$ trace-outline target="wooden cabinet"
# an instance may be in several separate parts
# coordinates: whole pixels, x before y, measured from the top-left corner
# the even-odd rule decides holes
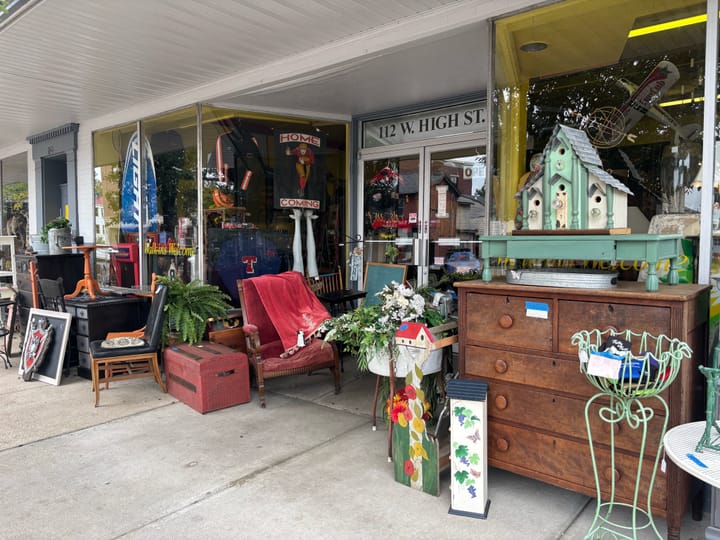
[[[658,292],[646,292],[644,283],[622,282],[614,289],[585,289],[512,285],[502,282],[457,282],[459,297],[460,376],[488,381],[488,461],[490,465],[591,496],[597,495],[585,421],[586,401],[598,392],[580,371],[577,348],[571,344],[571,335],[580,330],[615,328],[666,335],[687,342],[695,353],[691,359],[684,360],[676,380],[663,394],[670,407],[669,427],[703,418],[705,381],[696,366],[705,364],[710,287],[686,284],[674,286],[663,285]],[[616,460],[612,468],[609,449],[610,428],[591,411],[592,431],[600,477],[617,479],[616,500],[632,504],[641,434],[624,423],[615,427]],[[652,514],[665,517],[668,524],[668,538],[678,539],[681,520],[686,509],[690,493],[688,476],[669,462],[666,473],[658,471],[652,497]],[[665,413],[654,398],[645,403],[657,411],[649,425],[648,446],[652,448],[643,467],[641,494],[646,492]],[[609,499],[609,493],[604,493],[603,500]]]
[[[104,339],[108,332],[133,331],[144,325],[149,307],[149,303],[145,297],[126,296],[128,297],[99,297],[95,301],[88,298],[76,298],[66,300],[66,309],[73,317],[73,332],[70,339],[74,338],[77,357],[77,371],[79,376],[88,379],[92,379],[89,349],[89,343],[95,340]]]

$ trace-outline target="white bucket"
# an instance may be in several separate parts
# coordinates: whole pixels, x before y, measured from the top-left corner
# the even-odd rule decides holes
[[[425,349],[402,345],[398,347],[398,356],[395,360],[395,373],[396,377],[406,377],[409,371],[416,361],[420,361],[426,353]],[[390,376],[389,357],[387,350],[376,350],[376,354],[369,355],[368,366],[369,371],[378,375],[385,376]],[[424,375],[440,372],[442,364],[443,349],[437,349],[432,351],[422,364],[421,369]]]

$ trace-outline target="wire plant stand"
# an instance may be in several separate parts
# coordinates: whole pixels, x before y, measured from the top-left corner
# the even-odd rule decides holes
[[[618,331],[612,329],[603,331],[595,329],[578,331],[571,338],[571,343],[578,347],[581,370],[599,392],[588,400],[585,409],[585,418],[590,452],[596,487],[596,509],[594,519],[584,539],[614,539],[637,540],[639,531],[650,530],[659,538],[663,539],[654,522],[651,510],[651,500],[656,473],[662,452],[663,438],[668,425],[669,409],[666,401],[660,394],[674,381],[680,369],[682,359],[692,356],[692,350],[685,342],[663,335],[655,336],[646,332],[638,333],[630,330]],[[598,405],[597,414],[602,421],[610,425],[609,436],[610,471],[616,471],[615,426],[624,423],[632,430],[641,430],[640,445],[635,478],[632,504],[617,501],[617,475],[613,473],[605,482],[601,480],[591,426],[591,410],[594,405]],[[612,336],[631,343],[631,352],[627,352],[621,360],[618,379],[592,374],[588,370],[590,356],[599,351],[604,343]],[[644,458],[652,449],[647,446],[648,426],[657,412],[648,403],[658,404],[664,413],[659,440],[647,487],[647,500],[641,500]],[[630,509],[630,521],[620,519],[612,513],[623,508]],[[603,483],[609,483],[609,499],[602,501]]]

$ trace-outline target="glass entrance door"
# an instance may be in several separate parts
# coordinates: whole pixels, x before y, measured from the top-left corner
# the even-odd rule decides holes
[[[430,205],[428,218],[429,229],[426,284],[444,289],[459,279],[480,277],[480,244],[477,238],[485,233],[485,146],[444,150],[432,150],[429,154],[429,193]]]
[[[364,205],[363,220],[363,237],[365,262],[379,262],[395,264],[403,264],[408,266],[407,279],[417,283],[418,277],[417,266],[419,262],[419,242],[421,237],[420,200],[421,161],[419,153],[380,159],[367,160],[363,162]]]
[[[483,140],[481,144],[434,145],[413,149],[402,154],[375,156],[362,160],[363,184],[363,241],[365,262],[380,262],[408,265],[407,280],[416,285],[449,286],[458,275],[465,277],[479,273],[480,258],[478,236],[485,233],[485,148]]]

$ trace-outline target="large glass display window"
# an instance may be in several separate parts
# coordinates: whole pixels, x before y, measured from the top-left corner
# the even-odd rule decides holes
[[[198,275],[198,214],[197,165],[197,109],[193,107],[149,119],[143,122],[143,131],[147,146],[146,157],[149,161],[145,178],[146,192],[144,203],[147,217],[143,226],[143,252],[146,258],[149,273],[180,277],[185,283]],[[126,226],[127,234],[131,239],[137,232],[137,225],[129,222]]]
[[[202,182],[206,269],[206,281],[219,286],[237,302],[237,279],[295,269],[309,276],[332,272],[344,267],[345,206],[347,125],[244,113],[217,107],[204,106],[202,116],[203,173]]]
[[[152,274],[175,275],[187,281],[197,274],[197,218],[198,214],[196,169],[197,145],[197,113],[194,107],[148,119],[142,123],[142,150],[136,122],[94,133],[95,197],[95,243],[110,246],[96,251],[97,276],[100,283],[126,287],[134,287],[149,283]],[[145,280],[141,278],[141,267],[144,268]]]
[[[15,236],[15,253],[22,253],[29,247],[28,224],[28,179],[27,154],[22,153],[0,160],[0,182],[2,197],[2,215],[3,235]],[[8,270],[9,260],[3,260],[3,270]]]
[[[344,263],[346,163],[347,125],[245,113],[207,105],[200,107],[202,120],[199,128],[197,106],[94,133],[96,243],[111,247],[96,250],[98,280],[103,284],[132,287],[149,283],[152,274],[177,276],[186,281],[197,278],[219,286],[238,303],[237,279],[295,269],[310,276],[337,271]]]
[[[703,129],[703,85],[705,46],[705,2],[681,0],[592,1],[578,0],[555,4],[494,22],[494,143],[491,190],[491,231],[506,235],[517,229],[599,229],[626,228],[637,234],[648,232],[654,215],[695,214],[695,218],[679,220],[691,235],[699,224],[700,198],[699,182]],[[563,171],[542,184],[542,176],[549,174],[548,163],[564,137],[572,139],[572,152],[590,151],[573,162],[581,170],[592,161],[602,182],[568,182]],[[566,176],[578,179],[579,171]]]

